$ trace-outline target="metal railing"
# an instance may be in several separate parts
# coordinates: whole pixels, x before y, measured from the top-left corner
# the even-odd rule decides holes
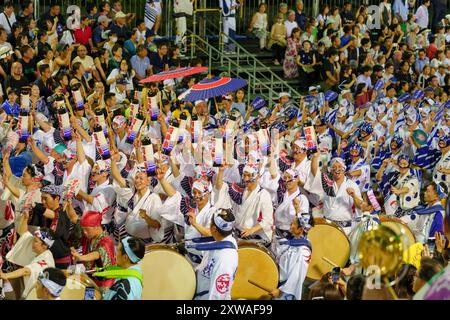
[[[237,33],[245,33],[253,14],[257,12],[260,1],[267,3],[267,13],[270,25],[272,24],[274,16],[278,11],[278,7],[279,3],[284,2],[288,4],[288,8],[295,10],[296,4],[296,0],[245,0],[244,7],[236,14]],[[163,4],[162,13],[162,21],[160,34],[166,37],[171,37],[175,36],[175,20],[173,17],[173,6],[174,0],[160,0]],[[303,0],[305,14],[310,17],[317,17],[321,6],[326,3],[332,7],[336,6],[342,8],[345,0],[325,0],[321,1],[315,0]],[[146,0],[122,0],[123,10],[127,13],[136,13],[137,18],[144,19],[145,6]],[[101,0],[60,0],[61,10],[64,17],[66,14],[66,10],[69,5],[78,5],[85,14],[86,2],[93,2],[100,5]],[[50,3],[54,0],[34,0],[35,8],[35,17],[38,18],[49,9]],[[218,0],[194,0],[194,9],[218,9]],[[355,12],[359,6],[363,4],[368,5],[379,4],[382,0],[351,0]],[[17,14],[23,0],[12,0],[16,8]],[[421,1],[415,1],[414,12],[421,3]],[[188,19],[189,26],[193,19]],[[221,19],[214,19],[215,22]]]
[[[244,59],[246,63],[252,67],[252,73],[255,77],[258,73],[258,78],[263,82],[270,83],[273,89],[281,90],[283,92],[289,92],[293,98],[300,98],[301,94],[273,71],[272,69],[268,67],[263,63],[253,54],[248,51],[236,41],[228,37],[228,41],[234,45],[236,49],[236,53],[235,58],[238,65],[241,65],[242,59]],[[227,36],[221,32],[220,43],[219,47],[223,53],[223,40]],[[223,64],[224,58],[228,56],[223,54],[221,56],[221,64]],[[255,94],[256,86],[253,90],[253,94]]]
[[[226,68],[229,75],[243,78],[247,80],[248,84],[247,100],[249,104],[252,96],[260,95],[269,101],[269,104],[272,105],[273,101],[278,98],[279,89],[289,90],[294,98],[299,98],[301,94],[291,87],[282,79],[274,73],[251,54],[236,43],[237,55],[233,56],[225,55],[221,49],[222,45],[217,46],[210,43],[208,38],[202,38],[188,30],[191,41],[191,49],[197,53],[202,54],[208,57],[208,66],[210,73],[215,62]],[[252,70],[245,69],[240,62],[239,54],[247,55],[252,60]],[[265,75],[269,72],[270,76]],[[192,46],[195,43],[195,47]]]

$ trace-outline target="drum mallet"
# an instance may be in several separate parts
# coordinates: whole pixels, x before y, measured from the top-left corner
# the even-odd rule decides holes
[[[338,267],[338,265],[337,265],[331,261],[327,258],[326,257],[322,257],[322,259],[334,267]]]
[[[261,289],[262,290],[268,292],[266,293],[271,293],[272,291],[272,290],[265,287],[249,279],[248,278],[248,282],[253,285]]]

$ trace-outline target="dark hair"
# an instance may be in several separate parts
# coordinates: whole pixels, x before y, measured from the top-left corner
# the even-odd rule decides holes
[[[25,45],[21,47],[20,50],[21,55],[24,56],[28,50],[32,49],[32,47],[28,45]]]
[[[357,86],[355,95],[357,95],[363,92],[363,90],[366,86],[366,84],[364,83],[359,83]]]
[[[355,274],[357,275],[354,275],[348,280],[347,285],[347,289],[346,294],[347,300],[362,300],[363,291],[365,286],[366,278],[364,275],[360,274]]]
[[[39,66],[39,73],[41,74],[45,72],[46,70],[47,69],[51,67],[47,64],[43,64]]]
[[[231,209],[222,209],[222,214],[221,212],[220,216],[223,220],[227,222],[231,222],[235,221],[235,217],[233,214]],[[231,231],[224,231],[219,228],[215,223],[214,218],[214,214],[211,219],[212,224],[216,229],[221,236],[225,237],[231,234],[232,233],[232,229]]]
[[[157,46],[157,48],[160,49],[164,46],[168,47],[167,43],[163,42],[159,43]]]
[[[323,294],[324,300],[343,300],[344,298],[338,289],[334,285],[330,283],[326,283],[323,287]]]
[[[10,0],[6,1],[5,0],[4,7],[4,8],[8,8],[13,7],[13,5],[12,1],[8,1]]]
[[[80,69],[79,68],[83,65],[82,64],[81,62],[76,62],[72,64],[72,74],[75,75],[76,71]]]
[[[146,21],[142,20],[144,19],[137,19],[136,22],[136,26],[138,26]]]
[[[88,4],[87,2],[86,8],[86,12],[89,13],[97,6],[94,2],[89,2]]]
[[[105,102],[106,102],[110,100],[114,97],[115,97],[115,93],[111,92],[107,92],[106,94],[105,92],[105,98],[104,96]]]
[[[399,298],[410,298],[414,295],[413,286],[413,281],[417,270],[416,267],[410,264],[403,264],[397,274],[397,277],[401,277],[400,278],[398,282],[395,286],[395,290]]]
[[[67,281],[66,274],[65,276],[64,272],[59,269],[50,267],[43,270],[43,273],[48,273],[48,279],[56,283],[61,286],[65,286]]]
[[[351,31],[352,29],[351,25],[345,25],[343,28],[344,33],[347,33]]]
[[[361,46],[365,46],[366,44],[370,43],[370,39],[368,38],[363,38],[361,41]]]
[[[443,268],[443,266],[436,260],[432,258],[428,257],[422,257],[420,265],[420,269],[418,271],[418,277],[424,281],[429,281],[436,274],[440,272]]]
[[[27,0],[23,1],[21,5],[21,9],[22,11],[28,8],[30,4],[34,3],[33,2],[32,0]]]
[[[291,35],[291,39],[293,37],[294,33],[299,32],[302,30],[298,27],[294,27],[292,30]]]
[[[144,257],[145,253],[145,244],[141,239],[133,237],[130,237],[127,242],[128,242],[128,244],[133,253],[140,259],[141,259]],[[122,245],[121,252],[122,250],[122,254],[126,254],[125,249]]]
[[[114,56],[114,53],[118,51],[118,49],[122,49],[122,45],[121,45],[117,43],[112,47],[111,52]]]

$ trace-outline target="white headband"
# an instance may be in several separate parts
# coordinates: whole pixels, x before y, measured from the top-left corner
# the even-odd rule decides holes
[[[214,222],[217,227],[223,231],[230,231],[233,229],[234,221],[230,222],[225,221],[220,215],[219,213],[223,210],[222,209],[218,209],[217,213],[214,216]]]

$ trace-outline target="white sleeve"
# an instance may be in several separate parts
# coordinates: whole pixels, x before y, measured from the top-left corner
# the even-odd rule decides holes
[[[133,195],[133,190],[130,188],[122,188],[118,186],[114,186],[114,190],[116,193],[116,200],[119,205],[126,208],[128,207],[128,203],[131,198]]]
[[[177,191],[173,196],[169,197],[164,201],[163,205],[156,210],[155,211],[157,215],[171,222],[178,224],[182,221],[180,221],[180,209],[179,211],[180,203],[182,198],[181,194]],[[181,225],[184,225],[184,220],[183,220]]]
[[[274,215],[273,205],[270,196],[268,192],[263,190],[261,193],[259,200],[260,210],[262,218],[259,222],[259,223],[263,229],[264,232],[268,233],[272,232],[272,230],[274,223],[273,219]]]
[[[49,156],[48,159],[48,163],[44,165],[44,175],[46,175],[51,174],[54,169],[54,163],[55,159],[53,157]]]
[[[264,189],[268,191],[271,195],[272,196],[276,195],[278,189],[279,183],[279,181],[281,177],[280,173],[278,171],[276,176],[273,180],[269,171],[265,171],[261,178],[260,186]]]
[[[306,196],[305,195],[301,195],[299,196],[300,200],[300,212],[301,214],[305,213],[309,213],[309,202]]]

